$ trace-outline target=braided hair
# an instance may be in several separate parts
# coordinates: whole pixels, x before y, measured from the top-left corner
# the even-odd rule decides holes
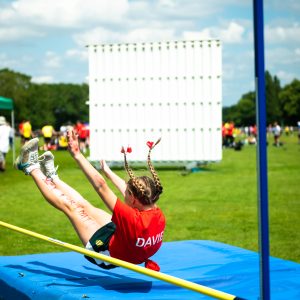
[[[124,155],[124,162],[125,168],[130,178],[127,184],[128,189],[131,194],[135,197],[144,205],[148,205],[153,204],[159,199],[159,195],[161,194],[163,189],[158,176],[150,160],[151,150],[160,142],[160,138],[154,145],[153,142],[148,142],[147,144],[149,148],[148,157],[147,161],[150,171],[152,175],[153,179],[147,176],[142,176],[136,177],[131,169],[128,164],[126,154],[124,147],[123,146],[121,151]],[[131,152],[131,148],[127,148],[127,152],[129,153]]]
[[[150,156],[151,156],[151,151],[161,140],[161,138],[159,138],[155,143],[153,146],[151,143],[147,143],[148,147],[149,145],[149,150],[148,154],[147,161],[148,166],[153,178],[155,184],[156,190],[156,194],[154,199],[154,202],[158,200],[159,196],[162,192],[163,191],[163,187],[162,186],[159,178],[152,164]]]
[[[138,179],[138,177],[135,177],[133,172],[131,168],[130,169],[127,161],[126,152],[123,146],[121,151],[124,155],[124,162],[125,168],[130,178],[130,179],[128,182],[128,184],[132,185],[135,189],[135,190],[139,192],[139,194],[138,199],[142,198],[145,196],[145,192],[144,187],[140,182]],[[135,195],[136,196],[137,196],[136,193],[134,193]],[[132,192],[133,194],[133,191],[131,191]],[[128,150],[127,151],[128,153]]]

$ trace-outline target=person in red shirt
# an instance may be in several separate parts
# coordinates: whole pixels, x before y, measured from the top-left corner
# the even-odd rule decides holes
[[[89,135],[88,125],[82,123],[79,121],[78,120],[74,128],[78,135],[80,151],[81,151],[85,154],[87,150],[87,139]]]
[[[24,121],[20,122],[18,127],[19,133],[21,140],[21,145],[24,145],[25,141],[23,134],[24,133],[23,126],[25,121],[23,120]]]
[[[132,152],[130,147],[121,151],[124,155],[125,167],[130,178],[127,183],[117,175],[109,168],[104,160],[101,163],[103,173],[119,190],[124,197],[123,203],[109,187],[104,178],[90,163],[79,150],[78,134],[71,129],[67,134],[69,152],[77,163],[110,211],[112,215],[101,209],[95,207],[86,200],[74,189],[61,180],[57,174],[57,169],[54,165],[54,156],[49,150],[38,157],[38,138],[32,139],[21,148],[21,152],[15,163],[16,167],[32,177],[45,199],[52,205],[63,212],[70,220],[82,243],[87,249],[104,253],[113,257],[135,264],[145,263],[145,267],[158,271],[160,270],[159,265],[150,259],[161,247],[166,223],[164,214],[156,204],[163,190],[160,180],[152,164],[150,157],[152,150],[160,140],[155,143],[147,142],[149,149],[147,163],[152,176],[135,176],[127,164],[126,153]],[[115,266],[91,257],[85,256],[91,262],[105,269],[109,269]]]

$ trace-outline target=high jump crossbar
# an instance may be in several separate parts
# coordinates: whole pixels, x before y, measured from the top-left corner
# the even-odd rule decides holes
[[[66,248],[85,255],[125,268],[133,271],[139,273],[167,282],[171,284],[179,286],[217,299],[228,300],[243,300],[243,299],[227,293],[219,291],[214,289],[179,278],[159,272],[154,271],[131,263],[92,251],[86,249],[78,246],[74,245],[55,239],[49,237],[26,229],[0,221],[0,226],[37,238],[64,248]]]

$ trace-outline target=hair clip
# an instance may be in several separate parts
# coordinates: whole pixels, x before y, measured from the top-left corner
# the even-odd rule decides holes
[[[125,154],[126,153],[131,153],[132,151],[132,149],[129,145],[126,149],[125,151],[125,149],[122,145],[121,152],[121,153]]]

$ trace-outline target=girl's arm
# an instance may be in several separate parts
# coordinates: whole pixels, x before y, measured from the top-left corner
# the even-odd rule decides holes
[[[68,130],[67,134],[68,144],[68,149],[70,153],[79,166],[82,170],[94,188],[108,208],[113,211],[115,205],[117,200],[117,197],[109,187],[106,182],[104,178],[99,173],[82,154],[80,151],[78,141],[78,135],[72,130]]]
[[[125,191],[127,187],[127,185],[125,181],[112,171],[106,163],[105,160],[101,160],[101,168],[106,177],[111,180],[111,181],[115,186],[121,193],[124,197],[125,195]]]

